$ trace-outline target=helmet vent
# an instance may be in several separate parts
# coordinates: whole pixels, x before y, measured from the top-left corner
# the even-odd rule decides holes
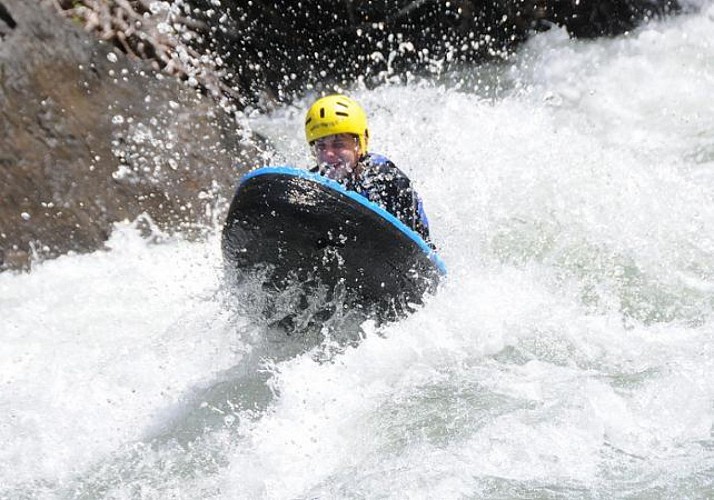
[[[324,108],[320,108],[320,118],[324,118],[325,116],[325,110]]]
[[[339,116],[343,116],[347,117],[350,115],[346,112],[340,111],[336,111],[335,114]]]
[[[305,122],[306,127],[312,120],[312,117],[309,117]]]

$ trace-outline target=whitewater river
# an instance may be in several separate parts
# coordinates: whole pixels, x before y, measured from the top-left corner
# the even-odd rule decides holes
[[[424,200],[434,238],[449,269],[448,279],[420,310],[396,324],[361,324],[362,342],[344,349],[328,338],[312,351],[270,333],[251,312],[260,296],[233,296],[222,280],[218,235],[198,244],[155,235],[144,239],[133,223],[117,224],[105,251],[64,257],[38,265],[28,274],[0,274],[0,498],[441,499],[669,498],[714,499],[714,6],[706,4],[700,13],[666,20],[617,39],[574,42],[558,29],[535,37],[509,64],[464,71],[462,84],[395,84],[353,92],[371,114],[372,149],[386,154],[411,176]],[[280,161],[308,165],[301,133],[303,102],[270,115],[249,117],[249,125],[276,141]]]

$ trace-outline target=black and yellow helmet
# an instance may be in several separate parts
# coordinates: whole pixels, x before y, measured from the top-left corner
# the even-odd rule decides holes
[[[360,105],[352,99],[343,95],[335,94],[318,99],[308,110],[305,119],[305,133],[307,142],[311,143],[321,138],[336,134],[349,133],[358,137],[360,148],[363,154],[367,152],[367,148],[369,135],[366,114]]]

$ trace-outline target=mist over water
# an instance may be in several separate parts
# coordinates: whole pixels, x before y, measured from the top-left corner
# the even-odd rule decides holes
[[[506,64],[466,70],[439,83],[413,83],[352,92],[370,113],[372,150],[387,155],[412,178],[425,204],[435,240],[450,275],[424,307],[402,321],[378,327],[368,321],[358,327],[363,338],[357,345],[330,344],[342,327],[320,333],[327,339],[284,340],[256,320],[260,294],[235,294],[222,279],[218,234],[201,244],[159,235],[147,238],[131,223],[117,225],[105,251],[44,262],[28,274],[0,274],[0,315],[3,319],[0,356],[0,498],[711,498],[714,494],[714,125],[714,7],[706,4],[700,13],[655,23],[621,38],[581,42],[555,30],[537,36]],[[309,165],[302,135],[303,102],[267,116],[251,116],[248,124],[274,141],[278,150],[272,162]]]

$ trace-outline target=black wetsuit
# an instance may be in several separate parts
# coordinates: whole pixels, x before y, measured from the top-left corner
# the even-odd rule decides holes
[[[382,155],[368,153],[359,160],[362,167],[358,179],[350,177],[340,181],[348,189],[356,192],[385,209],[417,233],[433,248],[429,233],[429,224],[420,198],[411,185],[409,178],[388,159]],[[312,167],[311,172],[321,173],[319,167]]]

